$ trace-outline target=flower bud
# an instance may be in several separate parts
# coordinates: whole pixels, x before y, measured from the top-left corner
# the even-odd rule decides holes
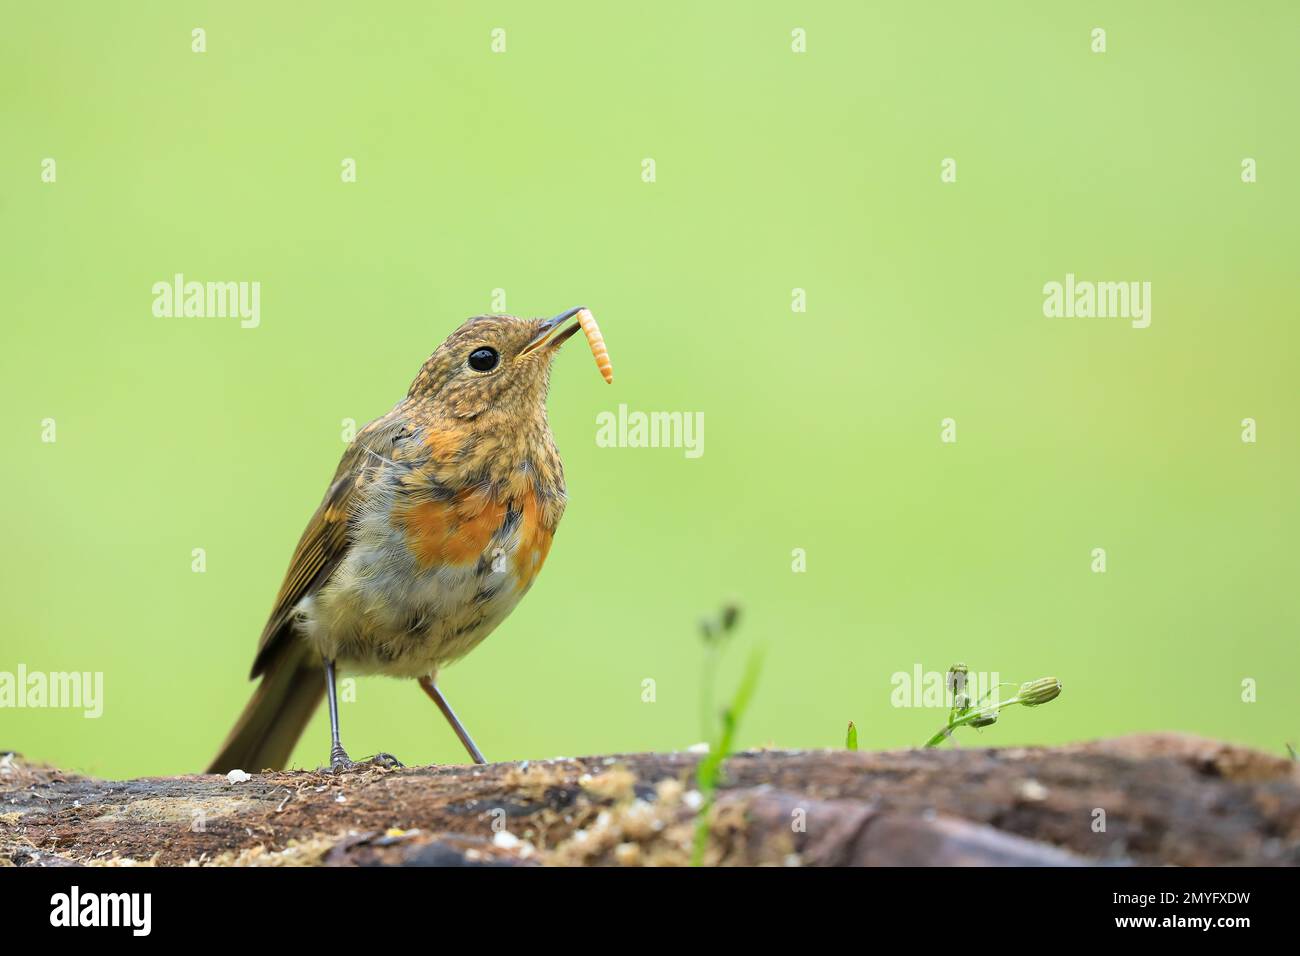
[[[1020,686],[1018,694],[1020,702],[1026,706],[1036,706],[1050,702],[1060,695],[1062,687],[1061,682],[1055,678],[1043,678],[1024,683]]]
[[[962,663],[952,665],[948,671],[946,680],[947,688],[950,693],[960,693],[964,690],[968,668],[966,664]]]

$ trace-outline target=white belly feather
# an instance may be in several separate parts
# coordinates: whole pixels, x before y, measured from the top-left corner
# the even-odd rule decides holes
[[[391,524],[391,492],[379,491],[354,523],[352,545],[324,589],[300,602],[296,609],[299,629],[323,656],[337,661],[347,671],[406,677],[434,676],[439,667],[467,654],[511,612],[527,588],[518,588],[516,553],[520,540],[518,524],[505,533],[495,533],[477,562],[422,569],[406,542],[403,530]]]

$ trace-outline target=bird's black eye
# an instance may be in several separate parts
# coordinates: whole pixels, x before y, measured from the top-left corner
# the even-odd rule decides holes
[[[468,363],[471,368],[480,372],[487,372],[496,367],[499,361],[499,356],[496,350],[488,347],[481,347],[469,354]]]

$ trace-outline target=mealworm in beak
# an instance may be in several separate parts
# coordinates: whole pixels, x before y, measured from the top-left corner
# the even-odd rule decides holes
[[[584,308],[577,314],[576,318],[586,337],[600,373],[606,382],[612,384],[613,377],[612,366],[601,332],[594,317],[590,311]]]

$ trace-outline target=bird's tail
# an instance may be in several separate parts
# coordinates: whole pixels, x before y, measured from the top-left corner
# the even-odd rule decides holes
[[[265,769],[281,769],[287,762],[295,745],[320,702],[325,690],[324,668],[305,642],[295,641],[286,645],[283,652],[267,662],[259,684],[219,752],[208,767],[208,773],[224,773],[235,768],[253,772]]]

